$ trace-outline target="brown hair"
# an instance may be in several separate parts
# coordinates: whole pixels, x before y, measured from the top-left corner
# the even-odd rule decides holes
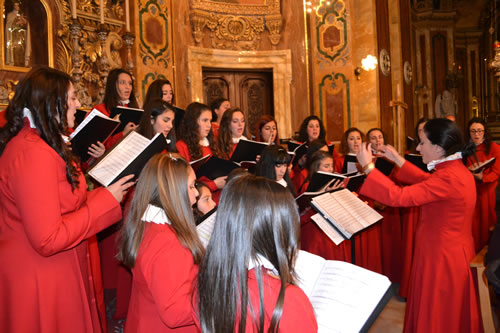
[[[204,253],[204,248],[196,232],[194,219],[188,193],[188,172],[190,165],[179,154],[157,154],[148,162],[140,175],[132,201],[130,211],[121,231],[120,249],[117,257],[128,267],[134,267],[136,259],[143,237],[145,223],[142,218],[149,204],[162,208],[165,213],[181,244],[192,253],[195,264],[200,263]]]
[[[231,108],[226,110],[221,119],[219,130],[219,134],[217,138],[217,150],[222,158],[228,159],[233,147],[232,135],[230,127],[234,113],[238,112],[242,113],[245,118],[245,116],[243,112],[240,108]],[[246,120],[245,120],[245,127],[242,135],[248,137],[247,131]]]
[[[348,137],[350,133],[357,132],[360,134],[362,142],[366,141],[365,140],[365,137],[362,131],[355,127],[352,127],[347,130],[346,130],[342,136],[340,146],[341,153],[346,156],[349,152],[349,148],[347,143]]]
[[[255,134],[256,141],[264,142],[262,141],[264,141],[261,134],[262,129],[266,124],[270,122],[274,122],[276,125],[276,135],[274,141],[274,142],[277,146],[280,143],[278,125],[276,120],[271,115],[267,114],[261,117],[257,122]]]
[[[192,160],[198,159],[202,157],[202,150],[200,146],[200,139],[198,120],[204,111],[211,111],[207,105],[197,102],[193,102],[186,108],[184,116],[181,123],[179,132],[177,133],[178,139],[184,141],[188,148],[190,156]],[[216,149],[212,131],[211,129],[207,138],[209,141],[210,147],[214,153]]]

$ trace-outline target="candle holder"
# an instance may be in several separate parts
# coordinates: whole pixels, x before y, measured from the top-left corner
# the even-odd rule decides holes
[[[122,37],[125,43],[127,55],[126,58],[126,67],[127,71],[133,75],[134,69],[134,64],[132,58],[132,47],[134,43],[135,39],[135,35],[129,32],[126,32]]]
[[[109,65],[105,50],[105,46],[107,38],[110,32],[104,28],[106,27],[101,23],[97,32],[99,41],[101,45],[100,65],[99,74],[100,78],[101,78],[100,82],[99,93],[99,99],[101,102],[104,98],[106,82],[109,71]]]
[[[72,72],[75,90],[79,87],[81,79],[82,73],[80,66],[81,66],[81,60],[79,44],[78,42],[81,34],[82,28],[77,19],[73,19],[71,24],[69,25],[69,29],[73,47],[71,59],[72,59]]]

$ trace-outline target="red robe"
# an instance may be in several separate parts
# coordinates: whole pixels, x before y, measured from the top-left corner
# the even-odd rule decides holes
[[[299,287],[292,285],[288,285],[285,290],[285,294],[282,313],[279,325],[279,332],[289,332],[314,333],[318,331],[318,327],[312,306],[308,298],[305,294]],[[264,297],[264,311],[265,311],[263,332],[268,332],[274,308],[279,295],[281,284],[280,280],[267,274],[264,269],[263,275]],[[256,312],[256,318],[259,318],[260,313],[259,308],[259,292],[255,272],[253,269],[248,274],[248,284],[249,298],[253,308]],[[253,319],[251,310],[248,307],[247,314],[245,333],[257,332]],[[238,332],[238,321],[235,326],[234,332]],[[196,319],[196,324],[199,330],[200,326],[198,319]]]
[[[194,322],[191,302],[193,286],[198,270],[193,261],[193,257],[190,251],[181,244],[171,226],[167,224],[159,224],[147,222],[141,222],[146,223],[143,238],[138,251],[134,268],[132,269],[133,277],[132,294],[125,328],[125,332],[198,332]]]
[[[379,222],[365,229],[354,235],[351,239],[354,243],[354,263],[359,266],[378,273],[382,273],[382,261],[381,238],[381,223]],[[334,160],[334,168],[336,173],[342,173],[343,165],[345,160],[345,156],[339,156]],[[368,204],[373,208],[373,202],[366,198],[360,197],[360,199],[364,201],[368,201]]]
[[[476,253],[487,244],[490,236],[490,228],[497,224],[497,219],[495,207],[496,203],[496,189],[500,172],[500,146],[494,142],[491,142],[489,154],[486,154],[486,145],[483,143],[476,147],[477,162],[483,162],[493,157],[497,159],[493,165],[483,171],[483,177],[482,181],[476,181],[477,199],[475,210],[475,216],[473,220],[472,231],[474,239]],[[475,162],[474,157],[468,158],[468,167]]]
[[[0,159],[0,282],[0,332],[101,332],[90,264],[87,239],[121,218],[121,208],[110,192],[103,188],[88,192],[83,174],[79,175],[80,186],[73,190],[66,177],[66,165],[59,155],[41,139],[36,129],[31,129],[28,124],[7,145]]]
[[[396,176],[407,183],[414,183],[410,186],[399,187],[377,170],[373,170],[368,176],[359,193],[374,198],[384,204],[398,207],[421,206],[421,213],[415,236],[415,248],[405,320],[405,332],[479,332],[479,314],[472,273],[468,265],[474,256],[473,241],[471,234],[471,226],[476,198],[474,178],[460,160],[453,160],[438,164],[433,174],[426,173],[410,163],[405,163]]]

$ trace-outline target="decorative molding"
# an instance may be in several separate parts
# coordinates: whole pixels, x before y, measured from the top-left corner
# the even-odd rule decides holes
[[[281,15],[281,9],[280,4],[281,0],[261,0],[261,4],[253,4],[249,5],[241,4],[237,4],[220,1],[212,0],[191,0],[191,8],[196,10],[196,9],[208,12],[212,12],[226,14],[233,14],[237,13],[241,15]]]
[[[246,50],[257,50],[263,33],[267,29],[269,34],[268,37],[271,44],[275,46],[279,44],[281,37],[283,19],[280,10],[280,0],[262,0],[264,4],[258,5],[246,5],[222,3],[216,1],[204,0],[191,0],[191,7],[190,18],[192,29],[192,33],[194,40],[197,45],[201,44],[205,36],[205,29],[209,29],[210,33],[211,47],[221,49]]]
[[[317,50],[322,56],[331,61],[334,61],[338,58],[343,58],[342,64],[345,65],[347,58],[346,51],[348,42],[347,35],[347,22],[345,10],[345,5],[343,1],[332,1],[329,6],[324,7],[323,14],[321,17],[316,17]],[[337,36],[332,37],[332,33]]]
[[[413,75],[411,63],[405,60],[403,68],[403,72],[404,80],[406,84],[411,85]]]
[[[389,53],[386,49],[382,48],[380,52],[379,57],[379,67],[382,74],[388,77],[391,71],[391,61]]]
[[[346,112],[347,124],[347,128],[350,128],[352,123],[351,118],[350,95],[350,82],[343,73],[335,73],[333,72],[324,76],[318,86],[319,90],[320,118],[324,123],[326,119],[324,107],[326,104],[326,95],[336,95],[340,93],[343,93],[345,104],[344,109]]]

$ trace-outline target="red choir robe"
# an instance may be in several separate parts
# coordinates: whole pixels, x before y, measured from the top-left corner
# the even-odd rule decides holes
[[[24,128],[9,142],[0,158],[0,245],[0,279],[2,283],[0,290],[0,332],[101,332],[101,324],[97,307],[87,239],[122,218],[120,206],[111,193],[102,187],[88,193],[84,175],[79,175],[79,187],[73,190],[66,177],[66,164],[56,152],[41,139],[37,130],[30,128],[27,121]],[[105,326],[105,317],[101,321]]]
[[[351,238],[351,242],[354,242],[354,263],[359,266],[378,273],[382,273],[382,261],[381,238],[381,223],[378,222],[356,234]],[[336,173],[342,173],[345,157],[343,156],[338,156],[334,161],[334,168]],[[370,206],[373,207],[373,203],[371,199],[365,198],[363,196],[359,196],[360,200],[367,201]]]
[[[483,177],[482,181],[476,181],[477,199],[474,217],[472,227],[472,232],[474,239],[476,253],[487,244],[490,236],[490,229],[497,223],[497,219],[495,207],[496,203],[496,189],[500,172],[500,146],[494,142],[491,142],[489,155],[486,152],[486,145],[483,143],[476,147],[477,162],[483,162],[495,156],[496,160],[492,167],[486,168],[483,172]],[[472,165],[475,161],[474,157],[469,157],[468,162],[468,166]]]
[[[314,333],[318,331],[318,327],[312,306],[308,298],[305,294],[299,287],[292,285],[288,285],[285,290],[285,294],[281,319],[279,325],[279,332],[289,332]],[[269,275],[267,270],[263,268],[264,303],[264,327],[263,332],[268,332],[270,325],[274,308],[279,295],[281,284],[280,279]],[[259,291],[254,269],[248,272],[248,291],[249,299],[256,314],[256,318],[259,318],[260,313],[259,304]],[[255,325],[252,315],[252,311],[249,306],[247,313],[245,333],[258,332]],[[199,321],[196,318],[196,326],[201,330]],[[234,332],[238,332],[238,321],[235,326]],[[193,314],[197,318],[197,314]]]
[[[194,263],[192,253],[180,243],[173,228],[167,224],[159,224],[151,222],[141,222],[146,223],[143,238],[137,254],[135,265],[132,269],[133,277],[132,291],[127,320],[125,326],[125,332],[198,332],[194,322],[191,299],[192,300],[193,281],[195,281],[198,269]]]
[[[382,273],[388,277],[393,283],[401,283],[402,261],[402,234],[400,210],[399,208],[382,205],[375,201],[374,203],[374,207],[384,218],[380,221],[381,247],[382,269]],[[395,167],[389,176],[392,180],[397,168]],[[376,157],[373,162],[376,163]]]
[[[424,172],[412,164],[405,162],[397,174],[398,179],[406,183],[414,183],[410,186],[399,187],[377,170],[372,170],[363,184],[360,193],[387,205],[407,207],[420,205],[421,209],[415,237],[415,248],[405,320],[405,332],[479,332],[479,313],[472,273],[468,265],[474,256],[473,240],[471,234],[471,226],[476,198],[474,178],[460,160],[444,161],[436,166],[436,172],[429,174]]]

